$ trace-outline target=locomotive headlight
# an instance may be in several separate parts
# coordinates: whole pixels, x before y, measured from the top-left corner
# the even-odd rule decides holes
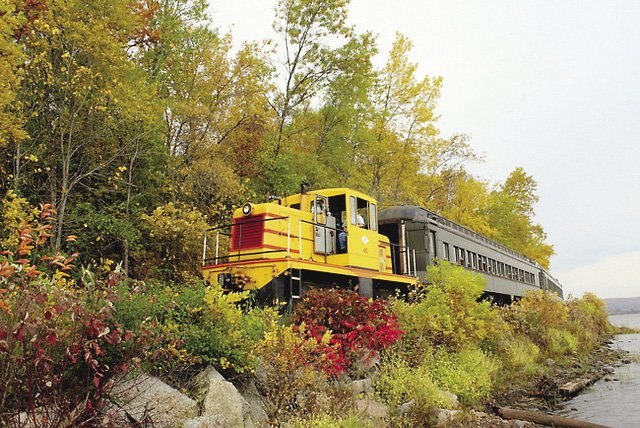
[[[253,208],[251,204],[249,203],[247,203],[243,205],[242,209],[242,213],[246,216],[247,216],[250,214],[251,214]]]

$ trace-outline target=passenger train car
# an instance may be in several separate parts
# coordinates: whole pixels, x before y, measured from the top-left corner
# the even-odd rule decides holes
[[[324,189],[307,192],[303,187],[300,193],[261,204],[248,203],[234,212],[231,224],[209,230],[205,239],[202,263],[203,275],[210,282],[219,282],[224,289],[236,291],[253,291],[258,300],[291,303],[300,298],[308,287],[350,287],[369,297],[382,297],[399,291],[404,293],[425,279],[427,267],[439,260],[447,260],[483,274],[487,278],[486,297],[503,303],[524,295],[526,291],[540,289],[552,291],[562,297],[562,288],[550,274],[535,262],[474,232],[420,207],[407,206],[387,208],[378,214],[378,205],[374,198],[347,188]]]
[[[411,257],[400,254],[393,254],[395,264],[401,272],[408,264],[414,263],[419,279],[429,281],[425,277],[427,267],[441,260],[446,260],[482,274],[486,278],[485,297],[501,303],[506,303],[523,296],[526,292],[541,289],[550,291],[562,298],[562,288],[557,280],[546,270],[536,262],[502,245],[426,209],[415,206],[398,206],[382,210],[379,215],[379,231],[400,246],[410,248],[412,252]]]

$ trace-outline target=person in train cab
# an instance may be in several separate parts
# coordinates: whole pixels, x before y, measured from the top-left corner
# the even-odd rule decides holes
[[[363,217],[359,214],[357,214],[357,226],[363,228],[365,227],[365,223]]]
[[[338,235],[339,244],[339,248],[340,252],[346,252],[347,240],[347,227],[346,223],[342,223],[342,230]]]

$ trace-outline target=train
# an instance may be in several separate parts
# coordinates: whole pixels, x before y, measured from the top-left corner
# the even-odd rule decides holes
[[[537,263],[476,233],[423,208],[412,206],[391,207],[381,210],[375,198],[350,188],[334,188],[308,190],[302,185],[300,193],[257,204],[248,202],[233,212],[231,223],[208,230],[203,243],[202,270],[204,278],[211,283],[218,283],[227,291],[248,291],[257,301],[295,304],[310,287],[334,287],[351,288],[366,297],[378,298],[407,293],[419,283],[430,281],[426,274],[428,266],[446,260],[482,274],[488,279],[484,297],[502,304],[524,296],[527,291],[541,289],[563,296],[559,282]]]
[[[414,263],[417,275],[423,281],[427,281],[426,272],[428,267],[444,260],[483,275],[487,281],[483,297],[497,303],[509,303],[522,297],[529,291],[546,290],[563,299],[563,291],[559,281],[537,262],[502,245],[486,237],[422,207],[414,206],[395,206],[382,210],[379,214],[379,230],[393,242],[397,242],[400,247],[411,248],[413,254],[412,258],[397,256],[394,264],[400,272],[405,272],[407,263]]]

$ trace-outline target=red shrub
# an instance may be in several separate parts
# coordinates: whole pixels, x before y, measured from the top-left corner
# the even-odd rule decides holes
[[[76,287],[69,274],[73,269],[73,258],[58,254],[52,257],[46,254],[45,244],[49,234],[52,211],[44,206],[40,224],[22,228],[17,246],[0,251],[0,365],[3,369],[0,373],[0,426],[20,426],[18,416],[21,412],[27,417],[31,426],[100,426],[99,415],[118,374],[128,371],[130,365],[149,348],[151,341],[123,329],[114,320],[111,301],[111,293],[108,288],[88,290]]]
[[[327,355],[327,359],[330,363],[326,370],[331,374],[337,374],[348,371],[358,360],[376,358],[379,351],[388,347],[399,339],[403,333],[400,329],[396,317],[390,312],[387,301],[381,300],[371,300],[349,291],[334,289],[317,289],[309,292],[295,310],[293,320],[294,324],[304,323],[307,327],[304,333],[315,338],[320,344],[325,333],[329,331],[333,334],[329,343],[335,350]]]

